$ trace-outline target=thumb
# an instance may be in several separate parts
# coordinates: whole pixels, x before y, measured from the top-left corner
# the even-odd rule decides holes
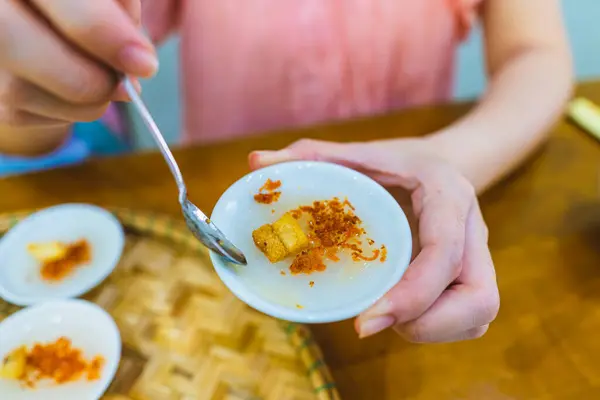
[[[276,151],[254,151],[249,154],[248,159],[250,167],[254,170],[265,167],[271,165],[280,163],[288,161],[293,161],[299,159],[293,153],[287,149],[284,149]]]
[[[249,154],[249,164],[252,169],[256,169],[279,163],[285,162],[302,160],[313,161],[326,161],[353,167],[360,166],[363,162],[365,144],[349,143],[341,143],[307,139],[302,139],[281,150],[273,151],[254,151]],[[363,151],[359,151],[361,147]]]

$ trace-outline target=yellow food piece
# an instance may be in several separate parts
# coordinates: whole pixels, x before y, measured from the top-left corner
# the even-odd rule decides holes
[[[253,231],[252,236],[255,244],[266,256],[273,264],[282,260],[288,256],[297,253],[309,245],[308,238],[301,228],[297,220],[289,214],[284,214],[281,218],[272,224],[266,224]]]
[[[0,369],[0,378],[17,380],[21,378],[25,372],[27,353],[27,349],[25,346],[21,346],[9,354],[5,359]]]
[[[275,263],[284,259],[289,254],[285,246],[274,232],[272,227],[270,224],[266,224],[253,231],[252,236],[255,244],[266,256],[270,262]]]
[[[65,257],[68,247],[68,246],[63,243],[54,241],[52,242],[37,244],[33,243],[28,245],[27,248],[28,252],[38,261],[43,263],[48,262],[59,260]]]
[[[582,128],[587,132],[600,140],[600,107],[592,102],[584,98],[576,98],[570,102],[568,109],[569,116]]]
[[[286,213],[278,220],[272,224],[273,230],[274,232],[284,245],[290,254],[299,252],[309,244],[308,238],[301,228],[297,220],[291,215]]]

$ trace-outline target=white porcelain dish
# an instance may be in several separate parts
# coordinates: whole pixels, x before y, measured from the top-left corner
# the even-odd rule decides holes
[[[63,336],[70,339],[73,347],[80,349],[87,360],[99,355],[103,357],[105,361],[98,380],[90,381],[83,379],[57,386],[50,381],[40,381],[35,389],[25,388],[19,382],[0,378],[0,399],[21,400],[63,400],[70,399],[93,400],[99,399],[111,383],[119,365],[121,353],[121,341],[118,329],[111,316],[95,304],[80,300],[61,300],[28,307],[8,317],[0,323],[0,360],[17,348],[24,345],[29,348],[36,343],[46,343],[53,342]]]
[[[124,233],[121,224],[110,212],[95,206],[84,204],[64,204],[39,211],[27,217],[15,226],[0,239],[0,297],[11,303],[22,306],[34,304],[50,300],[79,297],[99,284],[112,272],[120,259],[124,245]],[[48,282],[42,279],[40,273],[41,264],[27,251],[28,244],[56,241],[73,242],[84,238],[91,244],[92,258],[90,263],[77,269],[70,275],[58,282]]]
[[[272,166],[250,173],[233,184],[222,196],[214,208],[211,218],[235,245],[246,254],[248,266],[234,266],[215,254],[211,253],[212,261],[219,276],[235,295],[252,307],[266,314],[288,321],[308,323],[320,323],[337,321],[354,317],[372,305],[400,280],[410,262],[412,247],[411,231],[405,215],[398,204],[388,191],[367,176],[348,168],[333,164],[320,162],[290,162]],[[286,212],[299,206],[311,204],[316,200],[328,200],[334,197],[347,198],[356,209],[356,215],[362,219],[368,237],[376,241],[376,245],[385,244],[388,252],[386,261],[352,262],[349,257],[347,262],[328,263],[325,271],[308,274],[293,275],[289,273],[290,258],[272,265],[254,244],[252,238],[252,231],[265,223],[273,222]],[[269,205],[257,203],[253,197],[267,179],[282,181],[280,200]]]

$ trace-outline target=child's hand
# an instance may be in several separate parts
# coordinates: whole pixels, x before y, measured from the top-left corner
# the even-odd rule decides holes
[[[157,61],[153,45],[140,32],[138,26],[140,7],[139,0],[97,0],[91,1],[69,0],[0,0],[0,127],[10,128],[50,126],[99,119],[110,100],[124,100],[124,94],[116,90],[117,79],[114,70],[141,77],[151,76],[157,68]]]
[[[342,144],[309,140],[298,141],[284,150],[274,152],[264,151],[253,152],[249,158],[252,167],[257,168],[276,163],[298,159],[327,161],[345,165],[365,173],[386,186],[399,186],[410,191],[415,214],[419,221],[418,231],[421,249],[400,282],[381,300],[357,319],[356,328],[361,337],[369,336],[391,326],[406,339],[416,342],[444,342],[478,338],[484,334],[496,316],[499,308],[499,298],[494,267],[487,243],[488,233],[473,187],[456,169],[435,155],[435,149],[430,148],[423,139],[410,140],[400,139],[380,142]]]

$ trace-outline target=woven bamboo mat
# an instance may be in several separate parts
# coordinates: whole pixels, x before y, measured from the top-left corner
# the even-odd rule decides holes
[[[127,240],[122,259],[112,275],[99,287],[86,295],[85,299],[95,302],[109,312],[118,324],[123,342],[122,360],[116,376],[104,399],[114,400],[338,400],[339,396],[318,346],[305,326],[275,320],[252,309],[237,299],[222,283],[214,271],[206,252],[188,232],[184,224],[169,217],[120,209],[112,209],[127,231]],[[29,213],[0,215],[0,236]],[[20,309],[0,299],[0,320]]]

